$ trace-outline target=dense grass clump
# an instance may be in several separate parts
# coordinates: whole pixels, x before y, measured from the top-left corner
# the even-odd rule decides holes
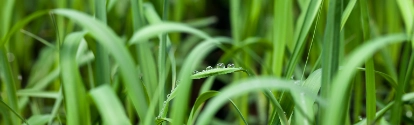
[[[18,125],[22,124],[39,125],[50,124],[87,125],[105,124],[112,125],[130,125],[134,124],[153,125],[171,124],[176,125],[224,125],[231,124],[290,125],[329,125],[414,124],[413,110],[414,112],[414,37],[413,33],[414,5],[413,0],[199,0],[93,0],[89,1],[77,0],[0,0],[0,125]]]

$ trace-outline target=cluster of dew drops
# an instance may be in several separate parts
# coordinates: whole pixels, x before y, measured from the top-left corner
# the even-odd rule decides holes
[[[165,108],[167,104],[167,101],[165,101],[163,102],[163,106],[160,112],[160,114],[154,119],[161,119],[161,116],[164,112]],[[180,84],[177,84],[177,86],[175,88],[171,89],[170,94],[167,94],[167,100],[168,100],[171,95],[174,91],[179,85]],[[175,81],[178,83],[179,82],[179,80]]]
[[[218,63],[215,68],[226,68],[225,64],[223,63]],[[208,66],[208,67],[205,68],[207,69],[200,71],[202,72],[210,70],[214,69],[213,68],[212,66]],[[227,68],[234,68],[235,67],[234,64],[230,63],[227,65]],[[192,73],[195,74],[196,74],[200,72],[196,70]]]
[[[156,119],[160,119],[162,114],[163,114],[165,106],[166,106],[167,102],[168,101],[164,101],[163,103],[163,107],[160,112],[160,113],[156,118]],[[226,68],[225,64],[223,63],[218,63],[215,68]],[[213,68],[212,66],[208,66],[205,70],[202,70],[202,72],[210,70],[214,69]],[[175,88],[176,89],[177,88],[179,84],[177,84],[178,85],[173,89],[172,89],[170,94],[167,94],[167,100],[173,92]],[[235,67],[234,64],[230,63],[227,66],[227,68],[233,68]],[[199,73],[200,72],[196,70],[192,73],[195,74]],[[178,80],[177,80],[177,83],[180,81]]]

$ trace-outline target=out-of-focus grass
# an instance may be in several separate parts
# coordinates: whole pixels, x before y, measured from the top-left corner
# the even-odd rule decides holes
[[[0,124],[8,125],[31,124],[68,124],[72,125],[85,124],[202,124],[298,124],[302,125],[319,124],[329,125],[336,124],[414,124],[413,111],[413,79],[414,59],[412,27],[414,8],[413,2],[409,0],[382,0],[378,1],[360,0],[297,0],[293,1],[259,0],[250,1],[230,0],[115,0],[101,1],[61,0],[57,1],[4,0],[0,2],[0,102]]]

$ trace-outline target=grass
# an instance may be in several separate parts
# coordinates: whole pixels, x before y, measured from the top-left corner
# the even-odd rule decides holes
[[[361,0],[305,0],[285,1],[263,0],[248,1],[232,0],[144,0],[72,1],[62,0],[56,1],[2,0],[0,4],[1,11],[0,16],[0,125],[17,125],[21,124],[40,125],[69,124],[67,125],[112,124],[129,125],[133,124],[154,125],[171,124],[175,125],[190,124],[204,125],[211,124],[223,125],[232,124],[262,124],[305,125],[320,124],[324,125],[347,124],[365,125],[372,124],[414,124],[413,110],[414,92],[414,47],[412,26],[414,10],[413,2],[409,0],[383,1]]]

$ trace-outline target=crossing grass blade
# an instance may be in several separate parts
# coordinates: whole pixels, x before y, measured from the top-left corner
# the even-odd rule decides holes
[[[203,42],[197,45],[191,52],[184,61],[182,69],[181,69],[179,74],[179,78],[181,82],[178,89],[177,97],[172,107],[172,119],[174,119],[173,124],[174,125],[179,125],[183,123],[186,115],[187,116],[187,109],[190,88],[191,88],[191,79],[187,76],[190,76],[193,70],[194,71],[196,67],[196,66],[200,64],[201,60],[220,43],[220,42],[213,39],[208,39]]]
[[[144,88],[142,84],[136,84],[141,83],[136,75],[138,74],[136,70],[130,70],[135,69],[134,62],[131,56],[127,51],[126,47],[122,45],[122,40],[111,30],[105,25],[100,22],[95,20],[91,17],[79,12],[71,10],[65,9],[56,9],[52,11],[56,14],[64,16],[73,20],[87,30],[88,30],[92,37],[93,37],[98,41],[106,48],[108,49],[109,53],[113,57],[120,67],[120,72],[127,90],[128,95],[132,102],[137,112],[139,117],[144,117],[147,111],[149,102],[146,100]]]
[[[87,32],[76,32],[70,34],[66,37],[63,45],[62,46],[60,59],[62,75],[64,95],[67,114],[68,124],[70,125],[81,124],[90,125],[90,120],[89,107],[86,96],[82,96],[86,94],[86,88],[85,88],[78,70],[78,66],[76,62],[76,55],[77,49],[81,40]]]
[[[376,109],[376,94],[375,75],[374,61],[372,57],[371,59],[366,60],[365,65],[366,69],[365,73],[366,85],[366,93],[367,97],[366,102],[366,107],[367,121],[368,123],[372,123],[375,117]],[[361,19],[363,34],[363,40],[365,41],[371,38],[371,33],[369,19],[369,14],[368,10],[367,1],[365,0],[359,0],[360,4],[361,10],[360,8],[361,14]]]
[[[113,124],[132,125],[129,122],[121,103],[109,85],[103,85],[90,91],[90,94],[101,115],[104,122],[104,124]]]
[[[360,66],[363,62],[372,56],[375,52],[384,47],[391,44],[399,43],[405,40],[407,40],[407,36],[403,34],[396,34],[392,35],[389,35],[370,40],[355,50],[349,55],[344,63],[344,65],[340,71],[335,75],[330,93],[335,93],[337,94],[332,94],[328,96],[328,102],[329,106],[326,109],[327,113],[322,115],[324,119],[323,122],[324,125],[341,124],[345,115],[344,106],[347,101],[347,97],[345,97],[347,91],[350,86],[350,79],[354,76],[356,71],[356,67]]]
[[[345,9],[342,15],[341,22],[341,24],[340,29],[342,30],[347,21],[349,16],[352,12],[354,8],[357,1],[358,0],[350,0],[348,3],[348,4]]]
[[[307,35],[308,34],[313,22],[314,21],[320,6],[321,6],[322,0],[312,0],[308,5],[306,11],[303,16],[304,16],[303,20],[299,20],[298,25],[299,23],[298,27],[300,27],[300,30],[295,31],[294,37],[295,45],[294,52],[293,50],[292,56],[289,61],[288,66],[285,77],[288,78],[290,78],[293,74],[297,64],[302,54],[304,47],[305,43],[305,39]]]
[[[250,92],[267,89],[274,90],[272,89],[283,90],[288,90],[293,93],[301,93],[301,92],[305,93],[305,95],[318,101],[322,101],[320,99],[316,99],[317,98],[316,96],[312,96],[311,92],[309,92],[309,90],[304,89],[294,84],[293,81],[283,80],[267,77],[258,77],[258,78],[243,80],[244,81],[239,81],[238,84],[233,84],[233,86],[231,86],[227,87],[220,91],[222,92],[215,97],[214,97],[206,107],[204,112],[201,113],[199,119],[196,123],[197,124],[209,124],[215,112],[226,102],[228,98],[233,98]]]

